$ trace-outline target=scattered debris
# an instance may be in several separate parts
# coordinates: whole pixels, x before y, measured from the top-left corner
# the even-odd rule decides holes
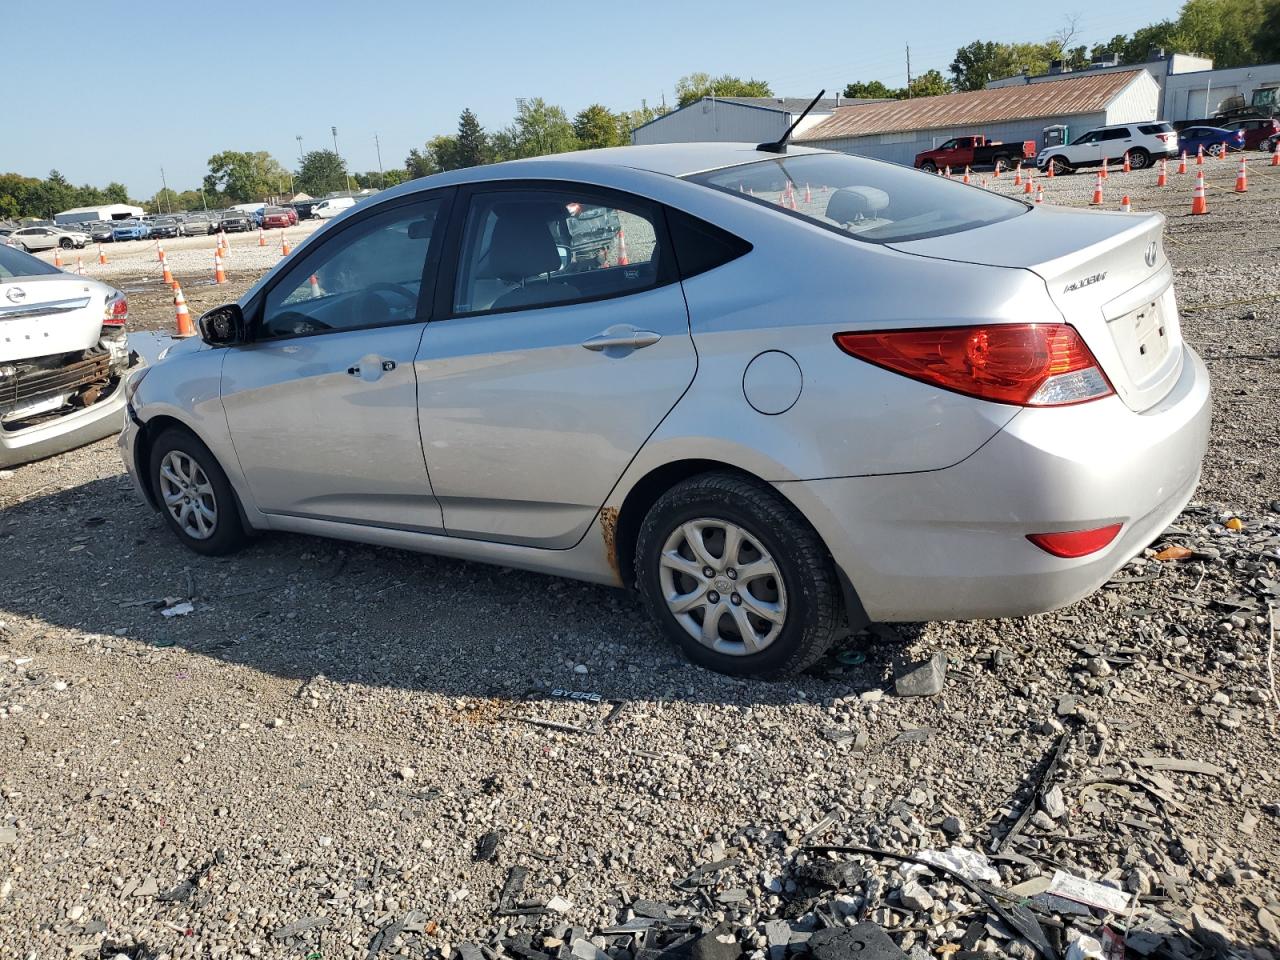
[[[895,678],[895,692],[902,697],[931,697],[940,694],[945,686],[948,662],[946,653],[939,651],[923,664],[914,665],[905,669]]]

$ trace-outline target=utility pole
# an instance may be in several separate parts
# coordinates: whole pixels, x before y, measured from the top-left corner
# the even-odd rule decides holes
[[[301,135],[295,135],[295,138],[298,144],[300,162],[304,159],[302,143],[303,139]]]
[[[342,165],[342,160],[338,146],[336,126],[331,126],[331,131],[333,139],[334,151]],[[350,174],[346,172],[345,165],[343,165],[345,179],[348,194],[352,193],[351,192]]]
[[[165,211],[171,213],[171,206],[168,202],[168,192],[167,183],[163,167],[160,168],[162,180],[163,195],[166,201],[166,206],[170,208]]]
[[[385,179],[382,164],[380,150],[380,141],[377,133],[375,132],[374,137],[378,163],[380,189],[385,189]]]
[[[911,99],[911,75],[910,52],[909,43],[906,46],[906,60],[907,82],[907,98]]]

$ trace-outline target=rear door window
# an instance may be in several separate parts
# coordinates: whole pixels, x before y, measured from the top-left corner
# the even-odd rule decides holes
[[[837,153],[816,153],[783,156],[694,175],[686,178],[723,191],[746,202],[762,203],[861,241],[881,243],[903,242],[965,231],[1020,216],[1030,209],[1027,204],[983,190],[895,164]]]

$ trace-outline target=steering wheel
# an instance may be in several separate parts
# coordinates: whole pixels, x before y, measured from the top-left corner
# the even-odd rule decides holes
[[[390,282],[376,282],[365,288],[365,292],[371,293],[379,290],[383,290],[403,296],[412,306],[416,306],[418,301],[418,294],[406,286],[402,284]]]

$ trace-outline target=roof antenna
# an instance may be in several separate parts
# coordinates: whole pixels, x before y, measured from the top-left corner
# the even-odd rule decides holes
[[[819,92],[785,132],[779,140],[758,144],[756,148],[758,151],[782,154],[787,153],[787,144],[793,132],[798,125],[802,121],[825,94],[825,88]]]

